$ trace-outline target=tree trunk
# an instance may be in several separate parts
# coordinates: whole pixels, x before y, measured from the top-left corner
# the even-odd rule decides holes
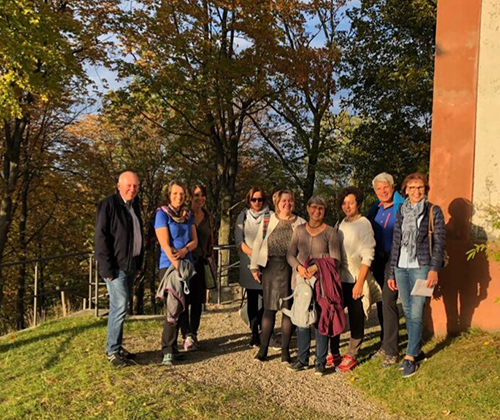
[[[19,165],[20,151],[24,133],[28,123],[26,118],[16,119],[12,124],[8,122],[4,123],[5,138],[2,175],[1,183],[0,222],[0,266],[2,263],[5,249],[12,220],[12,200],[17,184],[19,176]],[[3,301],[3,277],[0,277],[0,308]]]

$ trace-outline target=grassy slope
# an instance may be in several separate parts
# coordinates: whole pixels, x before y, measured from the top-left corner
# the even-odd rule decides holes
[[[15,334],[0,340],[0,419],[183,419],[289,419],[294,415],[263,399],[256,389],[238,387],[221,389],[188,382],[160,365],[150,365],[116,369],[109,365],[104,357],[103,350],[106,329],[105,322],[90,318],[72,318],[49,322],[36,329]],[[127,321],[125,333],[145,337],[157,337],[161,327],[158,322]],[[301,411],[302,419],[324,419],[325,415]]]
[[[297,409],[292,412],[279,408],[250,387],[218,388],[190,382],[160,366],[150,365],[118,370],[110,367],[103,356],[106,326],[105,322],[90,318],[73,318],[49,322],[36,329],[15,334],[0,340],[0,419],[180,419],[184,417],[191,419],[323,419],[325,415]],[[403,379],[397,369],[381,369],[379,361],[368,361],[352,373],[353,383],[384,404],[391,413],[410,419],[500,419],[500,335],[473,331],[451,342],[431,341],[424,349],[433,355],[413,378]],[[127,321],[126,334],[148,338],[158,336],[159,322]],[[376,347],[375,338],[364,347]]]
[[[414,376],[405,379],[401,378],[401,372],[394,368],[383,369],[379,360],[369,360],[353,373],[353,382],[360,388],[382,403],[390,412],[415,420],[423,419],[500,420],[500,333],[489,334],[475,329],[453,340],[432,340],[423,347],[429,357]]]

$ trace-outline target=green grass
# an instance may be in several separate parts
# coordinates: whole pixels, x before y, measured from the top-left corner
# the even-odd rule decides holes
[[[298,412],[280,408],[270,401],[266,400],[258,390],[251,388],[251,381],[247,387],[222,388],[190,382],[156,363],[120,369],[113,368],[105,359],[103,352],[106,330],[105,322],[88,317],[65,319],[48,322],[35,329],[12,334],[0,340],[0,419],[183,419],[290,419]],[[125,328],[127,336],[134,336],[144,341],[149,351],[159,348],[159,343],[151,343],[149,337],[159,337],[161,323],[154,321],[127,321]],[[326,415],[298,409],[302,419],[326,419]]]
[[[500,333],[489,334],[478,330],[472,330],[454,339],[433,339],[423,347],[429,357],[413,377],[404,379],[396,368],[382,369],[380,360],[370,360],[363,364],[353,373],[352,380],[355,385],[385,406],[389,412],[410,419],[421,419],[500,420]]]

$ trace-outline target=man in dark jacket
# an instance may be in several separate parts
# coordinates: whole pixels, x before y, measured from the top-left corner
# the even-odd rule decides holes
[[[122,173],[119,177],[116,193],[105,198],[97,207],[95,238],[95,252],[101,275],[105,280],[109,295],[109,308],[106,353],[109,361],[116,366],[123,366],[127,364],[127,359],[133,358],[134,355],[125,350],[122,346],[123,326],[133,287],[133,282],[141,266],[142,254],[142,224],[137,196],[139,189],[139,179],[135,173],[127,171]]]
[[[399,327],[399,315],[397,305],[398,292],[390,290],[386,283],[389,276],[390,258],[395,220],[400,205],[405,201],[399,193],[394,191],[394,179],[389,173],[380,173],[373,179],[372,184],[378,199],[369,210],[367,217],[371,221],[375,236],[376,242],[375,257],[371,267],[374,276],[382,289],[382,302],[377,303],[377,310],[381,327],[382,345],[376,356],[384,359],[383,366],[387,367],[397,363]]]

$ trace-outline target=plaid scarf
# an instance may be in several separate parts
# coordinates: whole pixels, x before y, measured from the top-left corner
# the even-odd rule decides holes
[[[179,210],[176,210],[169,205],[165,207],[165,206],[162,207],[165,212],[177,223],[185,223],[190,219],[191,215],[191,211],[184,205],[179,208]]]

